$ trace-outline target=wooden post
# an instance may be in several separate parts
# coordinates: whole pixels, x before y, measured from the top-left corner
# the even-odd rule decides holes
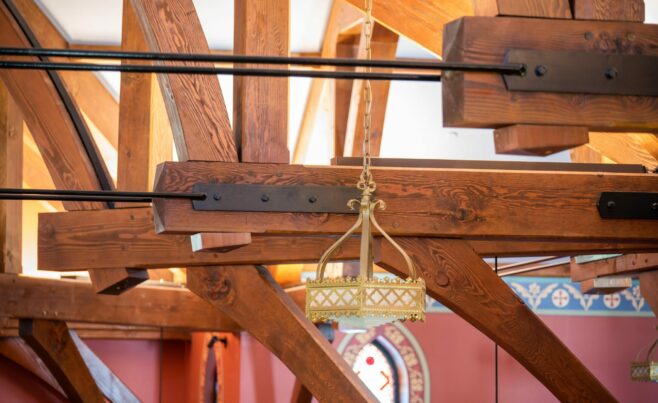
[[[241,161],[246,162],[256,162],[289,163],[289,153],[287,145],[288,131],[288,92],[289,78],[234,76],[233,123],[236,137],[241,139]],[[235,0],[234,37],[234,50],[236,54],[282,56],[289,56],[289,26],[290,2],[274,0]]]
[[[502,347],[551,391],[560,401],[581,401],[616,402],[614,398],[580,361],[494,272],[470,247],[465,241],[433,238],[396,238],[397,242],[410,254],[421,277],[426,281],[427,293],[470,323]],[[388,243],[383,243],[379,265],[404,278],[409,275],[406,264],[399,253]]]
[[[20,335],[45,363],[71,401],[84,403],[93,402],[105,403],[103,395],[94,380],[84,360],[71,337],[67,326],[65,322],[51,320],[21,319],[19,326]]]
[[[217,268],[188,269],[188,288],[234,320],[271,351],[294,373],[319,401],[348,402],[370,402],[375,400],[371,393],[315,326],[305,318],[304,314],[290,299],[274,280],[266,269],[249,266],[226,266]]]
[[[22,188],[23,154],[23,120],[20,110],[14,102],[4,84],[0,81],[0,187],[13,188]],[[22,239],[22,201],[0,201],[0,273],[12,273],[17,274],[22,271],[21,253]]]

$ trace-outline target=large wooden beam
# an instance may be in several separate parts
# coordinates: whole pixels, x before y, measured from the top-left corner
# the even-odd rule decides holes
[[[20,110],[11,97],[5,86],[0,81],[0,187],[13,188],[21,188],[23,180],[23,121]],[[18,273],[22,271],[21,253],[22,237],[22,203],[18,201],[0,201],[0,273]]]
[[[237,161],[238,157],[229,119],[219,82],[216,76],[167,75],[161,74],[158,78],[166,104],[176,146],[177,154],[180,160],[208,160]],[[175,0],[171,1],[159,0],[130,0],[140,23],[151,51],[181,53],[209,53],[209,48],[192,0]]]
[[[103,395],[94,380],[85,362],[70,335],[65,322],[40,319],[21,319],[19,329],[20,335],[45,363],[64,390],[68,398],[74,402],[97,402],[101,403],[105,402]]]
[[[655,139],[655,135],[647,133],[597,133],[593,132],[589,134],[589,142],[588,147],[616,163],[623,164],[639,164],[643,165],[649,170],[654,170],[658,165],[658,158],[650,153],[647,149]]]
[[[74,281],[40,279],[10,275],[0,275],[0,317],[47,319],[56,319],[65,321],[155,327],[170,329],[178,329],[220,331],[238,331],[239,327],[232,320],[221,314],[187,290],[174,288],[140,287],[119,297],[96,294],[91,285]]]
[[[599,217],[596,205],[601,191],[654,192],[658,190],[658,176],[643,174],[622,174],[430,169],[396,169],[374,168],[374,175],[379,185],[376,196],[387,202],[387,210],[377,213],[383,228],[389,233],[408,236],[442,236],[471,238],[486,237],[545,240],[549,239],[637,241],[642,240],[654,242],[658,239],[658,226],[647,225],[641,220],[604,220]],[[154,204],[156,231],[167,233],[177,233],[211,231],[334,234],[342,233],[353,223],[354,215],[247,212],[195,211],[188,200],[156,200]],[[158,191],[190,192],[195,183],[204,182],[330,186],[353,186],[360,168],[342,167],[315,167],[262,164],[200,163],[163,163],[156,187]]]
[[[153,215],[149,208],[124,209],[40,214],[39,220],[39,235],[38,260],[40,269],[60,271],[83,270],[91,268],[135,268],[182,267],[227,264],[272,264],[316,262],[335,239],[330,237],[279,236],[275,235],[254,234],[250,245],[224,253],[217,253],[213,251],[194,252],[189,236],[168,234],[164,235],[156,234],[153,227]],[[536,242],[520,242],[497,240],[470,240],[470,244],[479,255],[487,257],[500,256],[572,256],[577,254],[658,252],[658,243]],[[359,255],[358,241],[349,241],[337,252],[336,260],[356,259]],[[95,269],[96,273],[108,269]]]
[[[494,141],[496,153],[501,154],[529,155],[544,156],[552,154],[586,144],[589,140],[589,133],[587,127],[569,126],[525,125],[513,125],[494,130]]]
[[[410,254],[427,286],[427,293],[466,320],[502,347],[540,381],[561,401],[583,401],[612,402],[617,401],[578,359],[552,332],[463,240],[398,238],[398,242]],[[406,264],[399,254],[389,243],[382,245],[382,258],[378,264],[403,277],[407,277]]]
[[[137,403],[141,401],[135,395],[96,355],[80,338],[74,331],[69,331],[69,337],[74,344],[87,367],[94,381],[105,397],[111,402],[116,402]]]
[[[376,400],[369,390],[312,323],[305,318],[304,314],[285,294],[272,278],[266,269],[254,267],[225,266],[216,268],[192,269],[188,272],[188,288],[228,316],[232,318],[278,357],[303,383],[319,401],[354,402],[371,402]]]
[[[658,254],[648,253],[650,254],[632,254],[584,263],[577,263],[573,258],[571,262],[571,277],[572,281],[582,281],[594,278],[615,275],[636,273],[646,271],[650,271],[658,269]]]
[[[644,0],[572,0],[574,12],[574,18],[585,20],[605,20],[622,21],[643,22],[645,18],[645,7]]]
[[[111,93],[93,72],[73,71],[61,71],[60,74],[68,90],[84,114],[100,131],[113,147],[117,147],[119,112],[119,105]],[[57,48],[61,49],[70,47],[67,41],[44,13],[35,0],[12,0],[16,7],[32,30],[35,36],[44,48]],[[68,61],[68,59],[52,58],[57,61]]]
[[[443,32],[438,27],[460,17],[473,14],[472,2],[468,0],[455,0],[451,1],[437,0],[431,0],[420,2],[409,2],[405,0],[373,0],[373,17],[379,23],[387,27],[394,32],[407,37],[437,56],[442,54]],[[364,0],[347,0],[351,5],[363,10],[365,5]]]
[[[365,99],[363,93],[365,82],[361,80],[353,81],[344,144],[343,156],[363,156],[362,146],[364,134]],[[378,156],[380,151],[389,90],[391,81],[375,81],[370,83],[372,91],[371,124],[371,139],[370,146],[372,155]],[[377,23],[373,26],[371,47],[373,59],[394,59],[396,54],[399,36],[382,25]],[[365,38],[365,31],[362,29],[357,54],[357,58],[366,59]],[[344,122],[336,122],[337,126]]]
[[[56,73],[49,74],[43,71],[13,70],[2,69],[0,73],[0,77],[4,82],[16,103],[23,113],[26,122],[39,148],[53,180],[58,189],[96,190],[101,188],[101,184],[70,115],[63,105],[62,95],[56,90],[51,77],[56,77]],[[0,6],[0,45],[11,47],[31,47],[30,43],[9,10],[3,2]],[[102,208],[104,203],[74,202],[64,202],[65,207],[72,210]],[[99,175],[110,176],[99,172]]]
[[[333,88],[338,89],[348,84],[351,89],[351,81],[347,80],[336,80],[312,79],[304,113],[293,152],[292,163],[303,163],[309,146],[316,118],[322,101],[323,95],[328,96]],[[339,56],[337,47],[341,33],[359,23],[363,18],[362,14],[343,0],[334,0],[332,6],[324,36],[321,51],[321,57],[330,58]]]
[[[507,90],[501,76],[496,74],[450,72],[443,76],[443,101],[444,125],[454,127],[497,127],[515,124],[540,124],[586,126],[593,130],[604,131],[655,131],[658,127],[658,97],[645,97],[521,92]],[[658,55],[654,40],[658,33],[658,25],[606,22],[498,17],[464,17],[445,26],[444,60],[485,63],[502,63],[509,49],[536,49],[546,51],[604,52],[619,54],[632,54]],[[620,45],[625,44],[629,35],[634,38],[632,46]]]
[[[233,99],[233,125],[236,137],[241,139],[241,161],[246,162],[256,162],[289,163],[290,158],[287,144],[288,132],[289,79],[272,77],[246,77],[234,76]],[[234,35],[234,51],[239,54],[277,56],[288,56],[290,51],[289,37],[290,25],[290,3],[273,0],[243,0],[235,2]]]
[[[517,16],[547,18],[556,18],[571,19],[572,15],[569,0],[472,0],[474,5],[474,14],[477,16]]]

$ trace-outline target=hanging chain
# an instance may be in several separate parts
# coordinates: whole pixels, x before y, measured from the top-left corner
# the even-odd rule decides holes
[[[371,137],[371,122],[372,100],[371,80],[365,80],[363,92],[365,109],[363,127],[364,131],[363,136],[362,152],[363,156],[363,168],[359,182],[356,187],[369,194],[375,191],[376,185],[370,172],[371,158],[371,151],[370,147]],[[365,0],[366,19],[364,23],[365,48],[367,61],[372,59],[372,52],[371,45],[373,29],[372,8],[372,0]],[[366,67],[366,72],[371,73],[371,67]]]

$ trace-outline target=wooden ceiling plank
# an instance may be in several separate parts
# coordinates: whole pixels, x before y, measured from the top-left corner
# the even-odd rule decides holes
[[[236,138],[241,139],[241,162],[267,162],[288,164],[290,160],[287,141],[288,135],[289,78],[265,77],[251,77],[233,76],[233,125]],[[243,0],[235,2],[234,29],[234,52],[238,54],[270,56],[289,56],[290,50],[290,3],[276,0]],[[267,67],[267,65],[256,65],[252,67]]]
[[[583,20],[602,20],[617,21],[644,22],[645,18],[645,7],[644,0],[572,0],[575,18]]]
[[[23,178],[23,119],[20,110],[4,85],[0,80],[0,187],[9,188],[22,188]],[[10,273],[17,274],[22,272],[22,201],[0,201],[0,273]]]
[[[187,287],[220,311],[232,318],[280,359],[308,388],[319,401],[370,402],[375,400],[373,395],[320,332],[276,283],[265,268],[238,266],[226,266],[213,268],[189,269]]]
[[[310,89],[292,157],[292,163],[299,164],[304,162],[307,153],[316,119],[322,100],[323,96],[329,96],[335,87],[337,92],[339,87],[344,84],[349,84],[351,89],[351,81],[347,80],[334,80],[312,79]],[[356,9],[348,4],[343,0],[334,0],[332,6],[324,36],[320,57],[329,58],[337,57],[337,45],[340,34],[346,30],[360,23],[363,19],[363,15]],[[342,150],[342,147],[335,149]]]
[[[182,267],[227,264],[274,264],[316,262],[335,239],[330,237],[304,236],[285,236],[254,234],[250,245],[225,253],[202,252],[194,253],[188,235],[157,235],[153,227],[152,210],[144,208],[98,211],[89,211],[41,214],[39,218],[39,238],[38,259],[40,269],[58,271],[85,270],[91,267],[137,268],[154,267]],[[470,240],[470,245],[482,256],[572,256],[576,254],[654,252],[658,252],[658,243],[569,242],[519,242],[500,240]],[[336,255],[337,260],[357,259],[359,255],[359,241],[349,241]]]
[[[94,72],[74,71],[61,71],[60,74],[68,90],[84,113],[102,133],[113,147],[117,147],[118,139],[119,104],[107,88]],[[34,0],[13,0],[15,5],[30,26],[41,45],[45,48],[65,49],[70,47],[67,41],[40,8]],[[58,58],[52,58],[53,61],[69,61],[68,59]]]
[[[55,319],[67,321],[136,326],[146,326],[168,330],[181,329],[179,330],[239,331],[239,327],[232,320],[221,314],[187,290],[182,288],[160,287],[139,287],[119,297],[98,295],[90,284],[75,281],[42,279],[10,275],[0,275],[0,317]]]
[[[649,241],[653,243],[658,239],[658,226],[647,225],[641,220],[605,220],[600,218],[596,205],[601,193],[607,191],[655,192],[658,188],[658,176],[645,174],[568,173],[550,172],[438,169],[399,169],[374,167],[373,172],[378,181],[378,197],[387,202],[387,210],[377,213],[383,229],[392,234],[408,236],[432,236],[526,240]],[[185,200],[161,199],[154,201],[156,231],[162,233],[221,231],[312,234],[342,234],[354,220],[354,215],[250,212],[197,211]],[[276,185],[353,186],[360,167],[317,167],[290,165],[253,164],[172,162],[161,165],[162,171],[155,189],[159,191],[190,192],[194,183],[215,182]]]
[[[96,384],[106,398],[111,402],[139,403],[140,401],[137,397],[102,361],[82,340],[75,331],[69,331],[70,338],[75,345]]]
[[[74,402],[105,402],[103,395],[94,380],[87,365],[81,355],[70,335],[66,322],[41,319],[21,319],[19,326],[20,337],[31,347],[44,362],[66,393],[67,397]]]
[[[398,238],[397,242],[409,253],[419,271],[419,276],[425,279],[428,294],[470,323],[502,347],[552,392],[561,401],[581,400],[603,402],[617,401],[578,359],[531,310],[491,269],[464,241],[443,239]],[[381,261],[377,264],[404,278],[409,275],[406,264],[397,250],[386,242],[382,247]]]
[[[541,18],[553,18],[572,19],[572,14],[569,0],[472,0],[474,8],[474,15],[479,16],[517,16]]]
[[[179,160],[238,161],[238,156],[232,130],[218,78],[214,76],[159,74],[158,79],[166,104]],[[209,53],[209,48],[192,0],[176,0],[172,1],[160,0],[131,0],[130,3],[138,17],[149,47],[150,51],[181,53]],[[191,65],[207,65],[207,63],[187,63]]]
[[[0,75],[16,103],[20,108],[54,182],[58,189],[100,190],[100,183],[69,114],[64,107],[60,96],[55,89],[51,80],[47,73],[43,71],[0,70]],[[20,47],[30,47],[30,44],[18,26],[10,12],[4,4],[0,4],[0,42],[3,46]],[[70,210],[103,208],[104,203],[76,202],[64,202],[65,207]]]
[[[575,259],[571,259],[571,277],[572,281],[583,281],[594,278],[616,275],[623,275],[655,270],[658,269],[658,254],[654,253],[639,253],[635,254],[629,254],[608,259],[600,260],[584,263],[576,263]]]
[[[363,95],[363,90],[365,83],[362,79],[353,82],[344,145],[343,156],[363,156],[363,146],[365,106],[365,99]],[[372,91],[371,124],[371,152],[372,156],[378,156],[380,151],[390,85],[390,81],[372,81],[371,86]],[[395,60],[399,36],[380,24],[375,22],[372,33],[372,59]],[[361,59],[366,59],[365,40],[365,33],[362,28],[357,55]],[[358,71],[365,71],[361,67]],[[391,71],[385,69],[381,71]]]
[[[397,34],[407,37],[438,57],[442,52],[443,32],[436,28],[465,15],[473,15],[473,6],[470,0],[453,0],[449,1],[439,0],[431,0],[420,2],[410,2],[406,0],[374,0],[372,13],[375,20]],[[364,0],[346,0],[356,8],[363,10],[365,5]]]
[[[541,93],[508,91],[501,76],[497,74],[449,72],[443,76],[443,103],[444,125],[451,127],[488,127],[493,128],[515,124],[536,124],[586,126],[595,131],[629,131],[650,132],[658,129],[658,97]],[[464,17],[445,26],[446,38],[443,56],[447,62],[503,63],[507,50],[515,48],[554,51],[599,52],[605,48],[609,53],[658,55],[658,49],[654,46],[658,31],[658,25],[612,22],[496,17]],[[617,43],[626,43],[630,36],[634,36],[633,46],[613,45]],[[582,34],[590,31],[591,36]]]
[[[503,154],[545,156],[586,144],[589,140],[589,132],[586,127],[570,126],[532,125],[513,125],[500,128],[494,130],[494,141],[496,153]]]

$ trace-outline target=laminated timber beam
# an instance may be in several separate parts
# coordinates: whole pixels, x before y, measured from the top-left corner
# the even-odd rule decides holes
[[[658,97],[648,97],[508,91],[500,75],[477,73],[449,72],[443,76],[443,105],[444,125],[452,127],[486,127],[495,128],[517,124],[586,126],[595,131],[627,131],[650,132],[658,129]],[[509,49],[522,49],[548,51],[568,51],[594,53],[658,55],[654,40],[658,34],[658,25],[628,23],[527,18],[489,17],[464,17],[445,25],[444,60],[454,62],[501,63]]]
[[[320,401],[353,402],[372,402],[377,401],[368,389],[321,333],[307,318],[278,285],[265,268],[250,266],[225,266],[188,270],[188,288],[216,308],[233,319],[279,358],[310,391]]]
[[[46,319],[91,323],[154,327],[166,329],[204,330],[211,331],[238,331],[239,327],[232,320],[221,314],[187,290],[176,288],[148,287],[139,287],[119,297],[96,294],[90,284],[73,281],[41,279],[8,275],[0,275],[0,317]]]
[[[426,281],[427,293],[467,321],[502,347],[542,383],[561,401],[583,401],[612,402],[617,401],[578,359],[478,255],[464,241],[443,239],[397,238],[397,242],[408,252],[419,271],[419,276]],[[377,264],[402,277],[407,277],[406,264],[399,253],[389,244],[382,245],[381,259]]]
[[[96,402],[101,403],[105,402],[102,392],[91,375],[90,371],[71,336],[65,322],[40,319],[21,319],[19,326],[20,337],[37,353],[55,377],[70,400],[74,402]]]
[[[520,16],[540,18],[553,18],[572,19],[572,14],[569,0],[472,0],[474,7],[474,14],[477,16]]]
[[[273,264],[317,262],[323,253],[336,239],[331,237],[253,234],[252,243],[241,248],[221,253],[213,251],[194,252],[189,236],[172,234],[156,234],[153,225],[153,215],[150,209],[144,208],[88,211],[39,214],[38,260],[40,270],[71,271],[93,268],[98,272],[106,270],[101,268],[142,268],[181,267],[234,264]],[[497,240],[470,240],[470,245],[482,256],[571,256],[575,254],[652,252],[658,252],[658,243],[568,242],[520,242]],[[350,240],[336,254],[336,260],[359,259],[359,240]]]
[[[658,240],[658,226],[648,225],[642,220],[602,220],[596,206],[601,191],[658,192],[658,176],[645,174],[582,173],[432,169],[396,169],[374,168],[373,173],[379,185],[376,196],[387,202],[388,208],[378,214],[379,222],[386,231],[393,235],[475,238],[489,237],[502,239],[547,240],[604,240],[608,242],[647,241],[652,244]],[[188,200],[159,199],[153,203],[157,233],[187,233],[223,231],[260,233],[341,234],[352,224],[354,217],[346,214],[332,214],[196,211]],[[190,192],[196,183],[212,182],[245,184],[339,186],[353,186],[359,168],[341,167],[315,167],[284,165],[186,162],[161,164],[155,190],[160,191]]]
[[[404,0],[374,0],[372,14],[376,22],[385,26],[395,33],[409,38],[435,55],[440,56],[442,52],[443,32],[438,27],[460,17],[473,14],[473,6],[471,0],[431,0],[420,2],[411,2]],[[365,4],[363,0],[346,0],[352,5],[363,11]]]
[[[599,277],[618,275],[626,275],[655,270],[658,270],[658,254],[654,253],[638,253],[636,254],[629,254],[611,258],[583,263],[576,263],[575,259],[571,259],[571,277],[572,281],[583,281]]]
[[[644,22],[645,18],[645,7],[644,0],[572,0],[574,13],[574,18],[582,20],[602,20],[621,21]]]

